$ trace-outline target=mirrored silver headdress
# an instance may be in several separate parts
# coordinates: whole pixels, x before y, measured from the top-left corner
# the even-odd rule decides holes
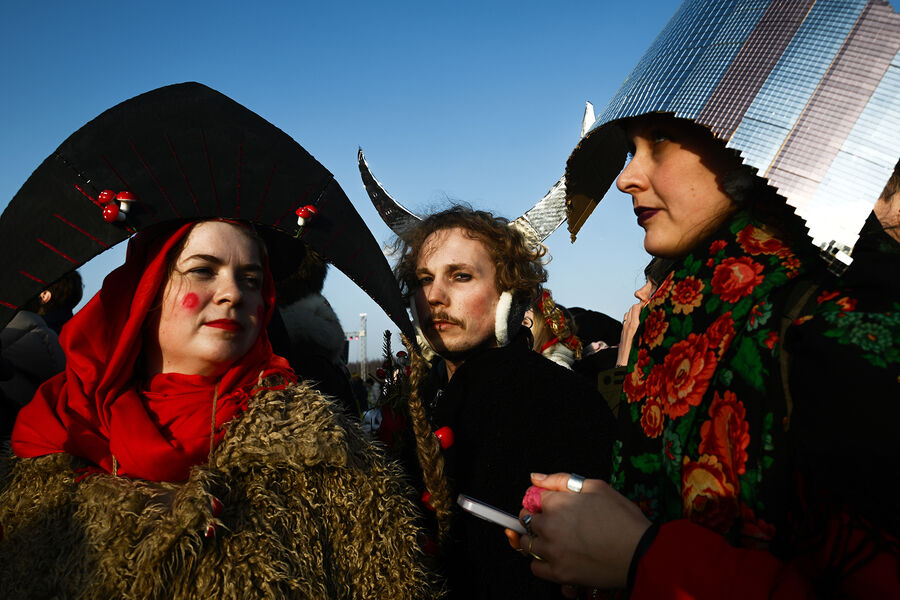
[[[570,156],[566,170],[569,229],[573,238],[624,166],[627,150],[619,120],[652,112],[665,112],[706,126],[730,148],[739,151],[745,163],[767,179],[807,221],[813,240],[820,245],[832,242],[848,254],[865,219],[894,169],[900,149],[900,17],[886,1],[872,0],[687,0],[671,19]]]

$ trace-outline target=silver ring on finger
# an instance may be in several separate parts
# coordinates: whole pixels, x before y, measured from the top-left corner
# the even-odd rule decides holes
[[[569,491],[576,493],[580,493],[582,490],[585,477],[572,473],[568,478],[566,486]]]
[[[533,513],[528,513],[520,519],[526,531],[531,537],[535,537],[531,527],[531,523],[533,518]]]

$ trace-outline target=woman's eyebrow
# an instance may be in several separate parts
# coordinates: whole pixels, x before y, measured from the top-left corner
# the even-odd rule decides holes
[[[195,260],[200,260],[217,264],[223,264],[224,260],[218,256],[205,254],[194,254],[183,259],[184,261]]]
[[[223,259],[215,255],[203,254],[195,254],[182,259],[185,261],[198,260],[218,265],[221,265],[225,263]],[[240,265],[240,268],[246,270],[254,270],[263,271],[263,267],[261,263],[252,262]]]

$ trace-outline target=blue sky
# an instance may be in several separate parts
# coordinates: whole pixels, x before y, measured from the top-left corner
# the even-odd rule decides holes
[[[199,81],[224,93],[285,130],[333,173],[381,242],[392,237],[370,205],[356,170],[356,147],[363,146],[374,174],[399,201],[422,214],[457,199],[513,219],[532,206],[562,174],[567,156],[577,142],[585,100],[601,109],[678,6],[676,0],[654,0],[616,3],[549,2],[215,2],[3,2],[0,9],[4,32],[0,39],[0,78],[5,93],[0,94],[0,205],[4,206],[36,167],[72,132],[106,109],[130,97],[173,82]],[[643,265],[648,261],[628,198],[613,189],[571,245],[564,227],[546,240],[551,254],[549,287],[561,304],[599,310],[621,319],[642,279]],[[381,330],[393,328],[378,307],[337,270],[331,270],[324,290],[347,330],[358,328],[360,313],[368,313],[370,358],[380,352]],[[97,291],[104,274],[125,258],[122,246],[105,253],[82,269],[88,294]],[[359,351],[351,344],[351,360]]]

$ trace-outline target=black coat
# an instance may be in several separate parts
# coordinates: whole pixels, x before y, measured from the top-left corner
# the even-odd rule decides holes
[[[614,438],[614,419],[604,398],[583,378],[521,345],[515,344],[509,347],[489,349],[467,359],[437,396],[430,409],[434,429],[449,425],[454,433],[455,443],[444,453],[454,501],[460,492],[517,516],[532,472],[552,473],[562,471],[606,479],[610,471],[611,446]],[[560,598],[559,586],[538,579],[530,572],[528,559],[511,549],[501,527],[458,510],[451,529],[452,542],[448,549],[447,577],[452,598]]]

